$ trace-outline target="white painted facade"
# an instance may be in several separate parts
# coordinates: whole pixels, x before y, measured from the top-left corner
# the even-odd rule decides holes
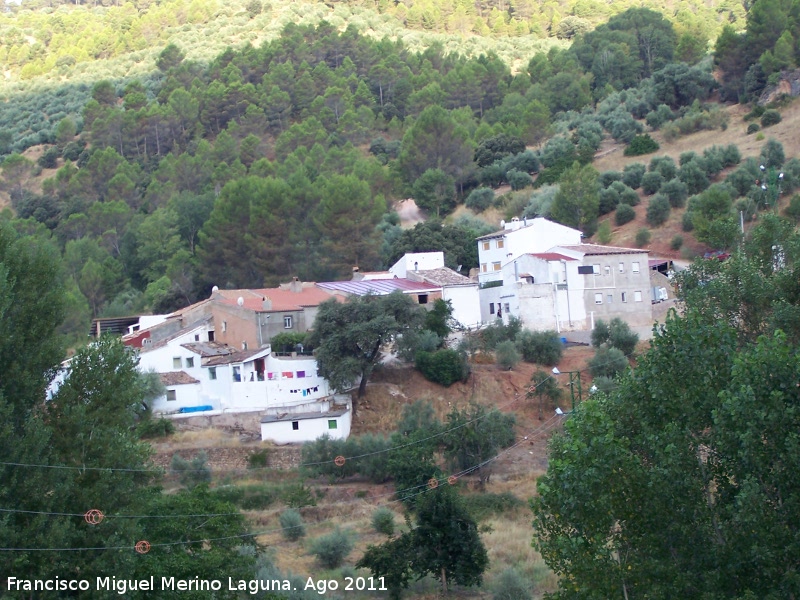
[[[389,268],[389,272],[393,275],[399,278],[407,278],[409,272],[432,270],[445,267],[444,254],[441,250],[436,252],[414,253],[407,253],[393,265]]]
[[[253,351],[235,351],[231,354],[211,354],[203,350],[203,342],[205,325],[185,331],[153,346],[144,346],[140,351],[139,368],[143,371],[154,371],[162,374],[182,372],[199,383],[186,383],[166,384],[167,394],[154,402],[154,412],[169,414],[192,408],[206,406],[211,410],[228,412],[263,410],[276,406],[283,407],[305,404],[327,398],[331,393],[327,380],[318,374],[316,360],[310,355],[273,355],[269,346]]]
[[[583,278],[578,275],[578,267],[581,263],[567,255],[555,256],[551,252],[540,255],[524,254],[504,265],[501,270],[502,282],[500,286],[480,289],[481,320],[486,323],[492,322],[498,318],[498,312],[505,323],[511,315],[519,318],[525,328],[533,330],[553,330],[558,332],[583,329],[587,328],[584,298]]]
[[[544,252],[556,245],[581,244],[581,231],[541,218],[520,220],[516,218],[509,223],[502,222],[503,230],[477,238],[479,261],[479,281],[482,284],[503,279],[502,267],[523,254]]]
[[[327,434],[331,439],[347,439],[350,433],[352,421],[352,411],[349,403],[343,406],[332,406],[326,403],[313,407],[311,411],[303,412],[298,411],[268,414],[263,417],[261,423],[261,436],[264,441],[268,440],[278,444],[301,443],[315,440]]]
[[[462,285],[451,285],[443,286],[442,291],[442,299],[450,301],[453,309],[453,319],[465,327],[475,327],[482,323],[480,302],[477,283]]]

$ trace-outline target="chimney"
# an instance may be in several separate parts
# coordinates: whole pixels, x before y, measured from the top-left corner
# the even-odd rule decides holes
[[[298,277],[294,277],[290,283],[290,290],[294,293],[301,293],[303,289],[303,285],[301,281],[300,281]]]
[[[272,308],[272,300],[265,296],[262,299],[262,309],[265,310],[271,310]]]

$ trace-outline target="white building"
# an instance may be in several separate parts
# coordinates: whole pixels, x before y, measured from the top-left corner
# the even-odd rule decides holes
[[[330,408],[324,411],[285,413],[275,413],[264,416],[261,421],[261,432],[262,440],[271,440],[278,444],[302,442],[316,439],[326,434],[332,439],[347,439],[350,433],[352,413],[349,406],[342,408]]]
[[[534,330],[550,330],[561,331],[585,329],[587,325],[584,299],[583,278],[578,273],[579,262],[576,258],[557,252],[525,253],[502,266],[500,285],[485,288],[481,290],[481,318],[484,323],[499,318],[506,320],[511,316],[518,317],[526,328]]]
[[[445,267],[444,253],[440,252],[412,253],[406,254],[389,269],[389,273],[393,276],[427,283],[441,288],[441,298],[450,302],[453,312],[452,318],[465,327],[474,327],[481,322],[480,304],[478,292],[478,283],[452,269]]]
[[[477,238],[479,261],[479,282],[483,287],[486,283],[502,280],[502,266],[524,254],[545,252],[554,246],[569,244],[581,244],[581,231],[542,218],[526,219],[521,220],[515,218],[510,222],[501,222],[502,230]]]

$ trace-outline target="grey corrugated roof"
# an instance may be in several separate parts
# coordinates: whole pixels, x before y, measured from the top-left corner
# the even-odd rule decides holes
[[[404,293],[417,293],[434,292],[439,290],[440,286],[433,285],[428,283],[417,282],[402,278],[352,281],[321,282],[316,285],[326,290],[337,291],[362,296],[369,294],[382,295],[387,295],[398,290]]]
[[[204,357],[227,355],[237,351],[232,347],[219,342],[193,342],[191,343],[182,344],[183,347],[191,351]]]

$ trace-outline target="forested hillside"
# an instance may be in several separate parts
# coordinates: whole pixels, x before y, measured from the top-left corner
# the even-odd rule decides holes
[[[597,173],[590,164],[605,137],[637,148],[645,129],[671,131],[673,135],[728,126],[719,108],[704,103],[717,88],[701,35],[685,37],[673,23],[650,9],[634,8],[574,37],[571,47],[530,54],[518,73],[495,53],[457,54],[436,43],[418,53],[401,41],[361,34],[356,24],[285,25],[275,41],[226,50],[207,63],[192,59],[179,44],[170,44],[155,56],[156,75],[141,79],[95,81],[87,90],[91,97],[75,116],[63,116],[51,131],[29,132],[21,138],[8,135],[2,173],[17,230],[51,240],[63,253],[70,305],[64,331],[81,334],[92,316],[111,316],[145,310],[168,311],[205,296],[212,285],[239,287],[273,285],[294,275],[311,281],[347,277],[353,266],[369,269],[389,265],[406,251],[444,249],[449,266],[477,267],[474,237],[488,230],[485,222],[467,217],[443,226],[436,220],[403,232],[392,208],[396,200],[410,196],[431,216],[445,217],[462,202],[476,214],[494,204],[498,186],[525,191],[503,209],[511,214],[544,215],[594,234],[598,216],[639,200],[638,187],[651,194],[668,184],[658,198],[699,194],[740,157],[736,148],[682,156],[680,169],[663,170],[664,182],[643,176],[646,165],[618,175]],[[748,196],[755,181],[749,173],[735,188],[726,187],[728,212],[736,196]],[[13,150],[24,149],[33,136],[46,143],[36,163]],[[693,210],[700,229],[728,213]],[[64,7],[21,12],[15,18],[70,12]],[[800,173],[788,168],[783,191],[790,191]],[[741,94],[760,92],[751,86],[740,89]],[[248,18],[261,18],[254,4]]]

